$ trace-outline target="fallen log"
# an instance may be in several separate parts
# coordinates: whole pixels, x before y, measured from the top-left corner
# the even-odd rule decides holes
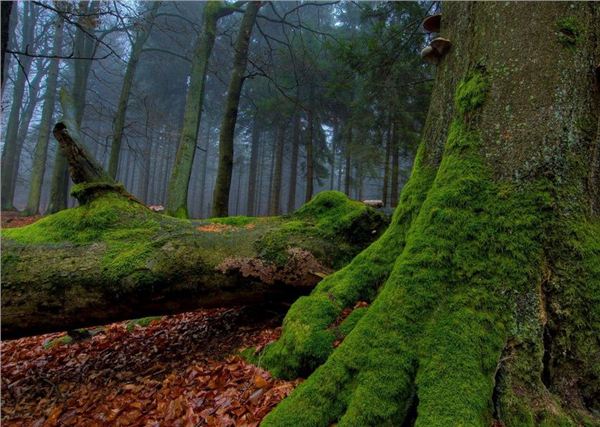
[[[322,192],[290,216],[262,218],[234,217],[202,221],[181,220],[153,212],[135,199],[119,184],[110,179],[78,141],[78,131],[67,118],[55,126],[54,133],[69,161],[71,178],[76,182],[72,194],[79,200],[80,206],[56,213],[25,227],[2,230],[2,329],[3,339],[54,331],[60,331],[130,318],[171,313],[198,308],[256,302],[277,298],[288,298],[307,292],[324,276],[348,262],[386,228],[387,221],[382,214],[337,192]],[[63,105],[69,96],[63,95]]]

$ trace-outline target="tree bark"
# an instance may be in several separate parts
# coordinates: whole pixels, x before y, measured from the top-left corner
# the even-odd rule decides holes
[[[296,202],[296,196],[298,160],[300,141],[300,116],[298,112],[294,116],[294,122],[292,142],[292,150],[290,164],[290,176],[289,183],[288,204],[288,208],[287,212],[290,213],[295,210]]]
[[[16,174],[15,171],[18,167],[17,160],[19,149],[18,133],[24,93],[27,80],[30,70],[33,57],[25,56],[21,59],[21,65],[17,71],[17,75],[15,79],[11,108],[8,119],[1,161],[1,210],[14,210],[13,201]],[[30,47],[33,42],[34,36],[34,32],[37,16],[32,3],[25,2],[23,6],[22,45],[23,50]]]
[[[281,339],[267,348],[260,361],[275,374],[286,377],[309,376],[261,422],[263,426],[314,425],[354,425],[475,426],[594,425],[599,422],[600,384],[597,380],[600,343],[596,338],[600,312],[600,219],[596,200],[600,107],[600,93],[594,87],[594,68],[600,58],[600,6],[596,3],[542,3],[444,2],[441,35],[453,44],[438,65],[429,114],[411,177],[404,189],[392,223],[384,235],[339,272],[324,279],[309,297],[298,300],[286,315]],[[343,309],[353,311],[343,328],[338,326]]]
[[[114,178],[116,178],[123,133],[130,94],[133,84],[138,63],[143,51],[144,46],[150,35],[154,22],[155,16],[161,5],[161,1],[154,1],[149,9],[148,18],[143,22],[139,23],[139,29],[136,33],[135,40],[132,45],[130,54],[122,84],[116,112],[113,124],[113,136],[111,146],[108,169],[108,173]]]
[[[168,185],[166,209],[167,214],[178,217],[188,218],[187,200],[193,162],[195,154],[204,98],[206,77],[208,64],[214,43],[219,19],[233,12],[232,8],[219,1],[215,1],[205,4],[202,31],[197,40],[190,73],[190,84],[187,94],[180,140]]]
[[[248,57],[248,53],[252,31],[261,2],[257,1],[252,1],[247,4],[236,41],[232,72],[228,88],[227,97],[219,141],[219,161],[216,182],[213,197],[212,217],[223,217],[228,216],[229,195],[230,191],[234,152],[234,136],[238,113],[239,101],[241,94]]]
[[[48,75],[46,82],[46,89],[37,143],[34,150],[30,187],[26,211],[30,215],[38,215],[43,181],[46,168],[47,155],[50,132],[50,126],[54,110],[60,58],[53,58],[50,63]],[[59,57],[61,53],[64,19],[59,15],[56,19],[53,47],[53,54]]]

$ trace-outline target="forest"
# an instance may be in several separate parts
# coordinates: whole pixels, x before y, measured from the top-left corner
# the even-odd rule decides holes
[[[600,426],[600,2],[281,1],[1,0],[1,264],[0,421],[7,426],[414,426],[559,427]]]

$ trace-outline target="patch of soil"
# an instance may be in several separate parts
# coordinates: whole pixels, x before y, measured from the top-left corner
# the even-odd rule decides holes
[[[17,211],[2,211],[0,214],[1,224],[1,228],[12,228],[25,226],[34,223],[42,217],[41,215],[25,216],[21,213]]]
[[[248,363],[235,354],[239,348],[263,346],[279,337],[282,313],[269,311],[263,307],[229,309],[211,309],[165,317],[151,322],[147,327],[135,326],[131,332],[127,332],[127,322],[114,323],[94,332],[93,336],[86,340],[44,348],[44,344],[65,335],[57,333],[6,341],[0,343],[2,404],[1,413],[3,426],[106,426],[257,426],[262,418],[281,400],[289,394],[300,381],[274,380],[266,371]]]

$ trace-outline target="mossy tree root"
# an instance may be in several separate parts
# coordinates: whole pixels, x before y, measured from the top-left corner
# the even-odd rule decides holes
[[[568,256],[579,268],[577,292],[570,292],[555,284],[553,295],[568,294],[571,308],[587,306],[595,312],[590,322],[598,324],[598,296],[600,247],[599,224],[586,222],[583,214],[565,223],[555,210],[556,188],[545,178],[520,186],[507,182],[497,182],[480,154],[481,140],[473,125],[478,107],[485,101],[485,77],[477,71],[459,85],[456,96],[458,115],[450,127],[443,157],[430,188],[423,186],[422,205],[399,241],[405,242],[388,277],[370,307],[335,351],[326,335],[329,323],[350,300],[372,295],[375,289],[343,281],[355,262],[329,280],[351,288],[337,293],[347,298],[335,308],[327,294],[328,283],[322,283],[311,295],[295,304],[284,323],[282,340],[268,348],[262,360],[277,374],[288,376],[327,360],[264,419],[262,426],[382,426],[388,425],[443,426],[488,426],[495,417],[510,421],[510,425],[575,425],[586,417],[564,406],[548,392],[555,386],[540,384],[546,369],[543,353],[549,352],[540,318],[549,314],[544,291],[549,246],[577,252]],[[598,345],[585,344],[585,339],[591,339],[589,323],[578,317],[581,313],[562,313],[572,327],[560,326],[552,338],[579,342],[576,359],[584,362],[581,369],[598,379]],[[561,222],[563,236],[569,236],[569,244],[556,245],[557,241],[548,237],[556,223]],[[599,387],[593,379],[585,384],[588,397],[596,395]],[[556,347],[552,359],[562,366],[570,366],[560,352]],[[385,235],[374,246],[392,237]],[[417,169],[410,181],[420,176]],[[555,281],[567,275],[555,274]]]

